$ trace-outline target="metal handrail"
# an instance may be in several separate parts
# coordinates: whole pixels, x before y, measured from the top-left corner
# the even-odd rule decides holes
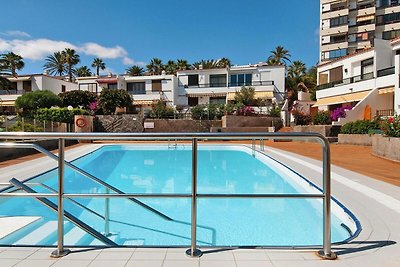
[[[73,215],[66,211],[64,211],[64,216],[70,221],[84,231],[103,242],[103,243],[114,246],[118,245],[113,241],[103,235],[99,232],[82,221]],[[36,191],[17,180],[17,179],[14,178],[10,180],[11,184],[20,189],[30,193],[36,193]],[[59,207],[55,204],[47,199],[48,198],[39,197],[35,197],[36,199],[37,200],[52,210],[57,212]]]
[[[57,249],[52,255],[59,257],[63,256],[67,253],[64,249],[63,240],[63,223],[64,211],[62,207],[62,202],[65,197],[91,197],[118,198],[141,197],[145,198],[150,197],[160,197],[162,198],[173,197],[191,198],[192,207],[191,226],[192,224],[191,239],[191,246],[187,253],[193,257],[197,257],[201,255],[201,251],[197,249],[196,238],[197,215],[196,206],[198,198],[208,197],[223,198],[322,198],[323,202],[323,248],[318,253],[323,259],[336,259],[335,253],[331,251],[331,172],[330,149],[328,140],[322,135],[318,133],[286,133],[282,132],[274,133],[24,133],[20,133],[1,132],[0,139],[59,139],[59,155],[58,159],[59,179],[59,187],[58,194],[43,194],[25,193],[24,196],[40,197],[41,196],[58,196],[58,236]],[[63,188],[64,165],[67,164],[64,160],[64,139],[85,140],[160,140],[176,139],[192,141],[192,194],[86,194],[65,194]],[[235,195],[225,194],[197,194],[197,151],[198,141],[205,140],[253,140],[256,139],[316,139],[322,146],[323,189],[321,194],[239,194]],[[22,193],[0,193],[0,197],[22,196]],[[11,143],[7,145],[10,147],[16,145]]]

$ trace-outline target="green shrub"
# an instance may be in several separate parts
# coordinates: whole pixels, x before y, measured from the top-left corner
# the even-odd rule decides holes
[[[89,114],[88,111],[81,109],[77,108],[71,109],[73,110],[68,110],[68,108],[44,108],[38,110],[35,115],[35,119],[39,121],[49,121],[67,123],[73,123],[74,121],[74,116],[77,115],[85,115]]]
[[[129,107],[132,105],[132,100],[131,95],[125,90],[121,89],[115,90],[117,89],[103,89],[100,95],[99,100],[99,106],[102,110],[102,112],[106,115],[115,113],[115,109],[118,107],[122,108]]]
[[[207,114],[205,110],[205,105],[198,105],[191,108],[191,116],[193,120],[203,120],[207,118]]]
[[[168,107],[164,101],[158,100],[160,101],[158,101],[152,105],[152,109],[150,112],[149,116],[153,118],[160,118],[158,119],[165,118],[170,118],[174,116],[175,112],[175,111],[172,107]]]
[[[358,121],[351,122],[344,124],[341,128],[341,134],[368,134],[371,130],[378,129],[380,128],[379,121],[378,121],[377,121],[358,120]]]
[[[310,124],[312,120],[310,115],[307,115],[299,111],[295,110],[292,113],[292,114],[294,117],[295,126],[296,125],[308,125]]]
[[[212,120],[216,119],[218,120],[222,118],[227,110],[227,107],[224,105],[212,104],[208,104],[210,105],[198,105],[194,107],[191,108],[191,115],[193,120]],[[231,106],[228,106],[229,110],[231,110]]]
[[[330,113],[329,111],[318,111],[318,112],[313,118],[313,124],[316,125],[328,125],[332,123]]]
[[[382,121],[382,127],[385,134],[386,135],[390,137],[400,137],[400,115],[395,115],[397,116],[387,118]]]
[[[37,110],[41,108],[49,108],[53,106],[61,106],[62,102],[60,97],[49,91],[43,90],[45,91],[35,91],[23,94],[16,99],[16,107],[20,116],[32,118]]]
[[[23,132],[21,131],[28,132],[43,132],[43,128],[38,126],[35,127],[35,126],[29,123],[24,123],[22,128],[22,123],[23,122],[19,121],[15,124],[14,124],[6,129],[10,132]]]
[[[278,107],[274,107],[269,110],[269,115],[273,117],[280,117],[280,115],[281,109]]]
[[[82,107],[86,109],[88,108],[90,104],[96,101],[97,97],[96,93],[91,92],[87,91],[77,90],[72,90],[74,91],[63,92],[65,93],[60,93],[59,95],[62,101],[62,106],[65,107],[71,106],[76,108],[81,106]]]

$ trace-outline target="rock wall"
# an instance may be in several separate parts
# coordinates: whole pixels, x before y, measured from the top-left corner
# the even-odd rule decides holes
[[[178,119],[180,120],[166,119],[145,119],[146,126],[147,125],[153,126],[153,122],[154,124],[154,128],[149,128],[147,127],[143,130],[146,132],[156,132],[160,133],[177,132],[191,132],[195,133],[204,132],[210,132],[210,127],[221,127],[221,120],[186,120]]]
[[[97,115],[94,120],[94,132],[106,132],[115,133],[119,132],[136,133],[140,133],[144,131],[143,122],[143,118],[137,115],[127,114],[121,115]]]
[[[283,124],[281,119],[276,117],[271,117],[263,116],[265,117],[257,116],[242,116],[228,115],[222,117],[222,127],[225,128],[249,127],[275,127],[278,131],[282,126],[283,128]]]

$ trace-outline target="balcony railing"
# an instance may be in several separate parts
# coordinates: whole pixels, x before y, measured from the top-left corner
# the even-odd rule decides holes
[[[395,74],[395,67],[393,67],[395,66],[383,69],[377,71],[377,77],[381,77],[389,75]]]
[[[0,95],[22,95],[25,91],[23,90],[0,90]]]
[[[194,85],[183,85],[184,88],[201,88],[220,87],[232,87],[251,86],[270,86],[274,85],[274,81],[254,81],[250,83],[249,82],[245,82],[225,83],[210,83]]]
[[[317,90],[321,90],[337,86],[342,85],[350,84],[362,81],[369,80],[374,78],[374,74],[371,72],[372,73],[368,73],[361,75],[355,76],[341,80],[337,81],[329,82],[331,83],[324,84],[317,86]]]
[[[394,116],[395,112],[394,113],[394,109],[388,109],[384,110],[376,110],[376,117],[383,117]]]

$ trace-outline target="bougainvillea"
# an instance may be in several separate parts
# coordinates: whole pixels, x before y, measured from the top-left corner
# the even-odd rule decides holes
[[[334,121],[338,121],[339,118],[345,118],[346,116],[346,110],[352,110],[352,107],[350,106],[343,106],[345,107],[340,107],[336,109],[331,112],[331,120]]]

